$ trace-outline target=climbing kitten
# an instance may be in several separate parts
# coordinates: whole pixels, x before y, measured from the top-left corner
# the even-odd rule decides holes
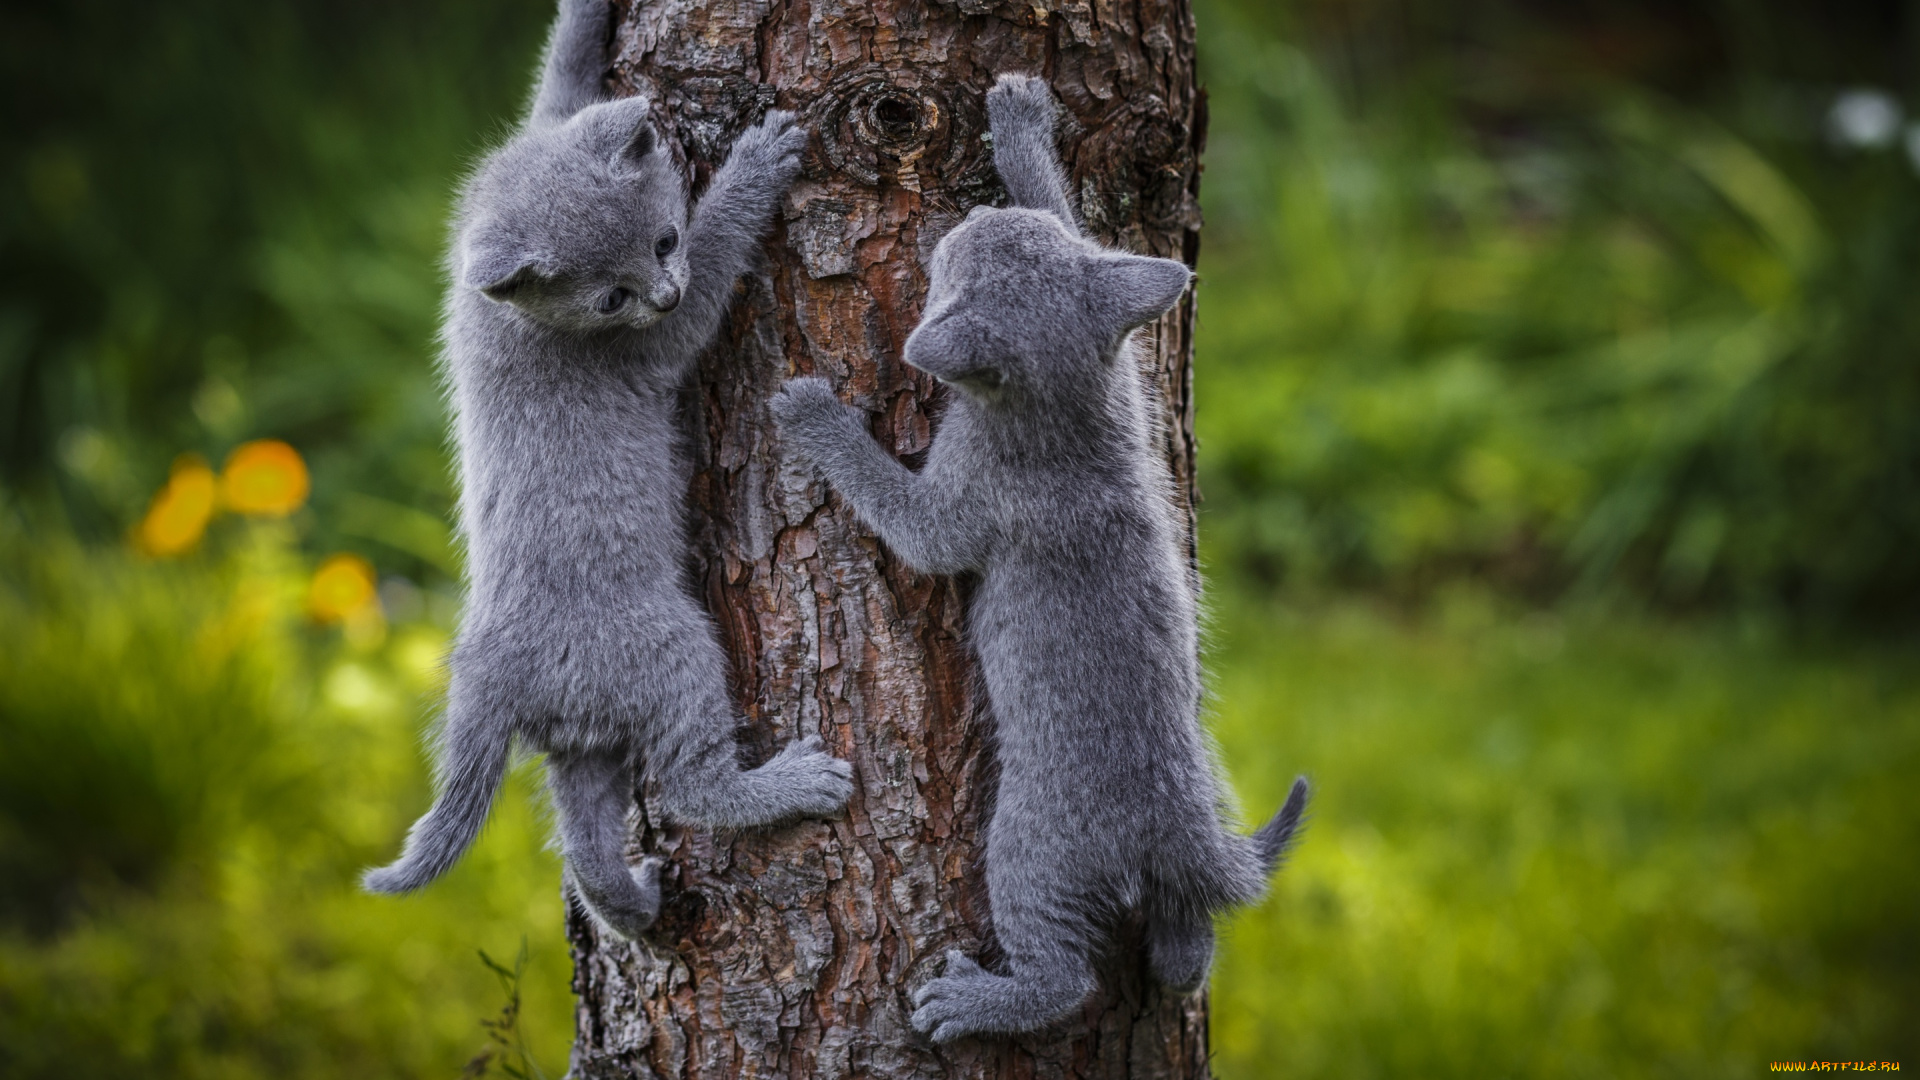
[[[1056,104],[1043,81],[1006,74],[987,97],[995,161],[1016,208],[977,208],[936,246],[924,318],[906,342],[904,360],[957,390],[920,473],[909,472],[870,438],[864,417],[817,378],[791,380],[772,402],[785,442],[817,466],[891,548],[922,572],[979,574],[968,621],[996,720],[1000,782],[985,849],[992,922],[1008,961],[1006,974],[989,972],[958,951],[948,955],[945,973],[915,994],[914,1027],[943,1042],[976,1033],[1014,1033],[1042,1028],[1078,1007],[1096,986],[1092,959],[1125,911],[1144,913],[1151,967],[1163,982],[1185,990],[1203,982],[1211,959],[1214,912],[1256,899],[1292,841],[1308,796],[1302,779],[1274,818],[1252,837],[1225,831],[1219,817],[1223,796],[1201,725],[1195,577],[1187,566],[1167,472],[1153,445],[1155,413],[1128,337],[1176,303],[1192,277],[1182,263],[1106,250],[1079,235],[1052,142]]]
[[[457,218],[444,336],[463,486],[461,518],[469,559],[469,600],[456,646],[440,752],[440,796],[414,828],[399,862],[365,875],[368,889],[392,893],[417,889],[450,868],[477,835],[501,779],[511,740],[545,752],[567,870],[578,895],[607,926],[630,937],[650,926],[659,908],[658,860],[628,869],[623,852],[636,769],[659,783],[663,807],[678,820],[741,828],[837,810],[851,793],[850,765],[825,754],[817,735],[794,741],[764,766],[743,772],[736,761],[726,659],[684,573],[683,499],[688,468],[676,450],[676,396],[697,355],[712,339],[774,210],[796,173],[807,133],[778,111],[741,135],[690,217],[681,176],[649,126],[646,100],[602,100],[610,13],[606,0],[562,0],[539,86],[524,128],[485,161],[464,192]]]

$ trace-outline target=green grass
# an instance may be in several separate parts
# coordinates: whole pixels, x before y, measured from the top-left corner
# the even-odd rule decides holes
[[[529,769],[515,773],[477,850],[435,887],[406,900],[369,896],[356,889],[359,869],[390,858],[428,794],[416,733],[429,711],[444,630],[427,622],[397,627],[379,647],[359,652],[305,621],[298,608],[307,567],[282,529],[250,526],[227,538],[228,556],[162,566],[40,535],[32,547],[7,534],[0,588],[0,896],[0,1074],[9,1077],[337,1078],[342,1076],[450,1078],[490,1041],[480,1021],[497,1017],[508,996],[476,950],[508,962],[530,940],[522,1029],[549,1075],[559,1075],[572,1037],[557,859],[546,851]]]
[[[1779,641],[1754,628],[1661,625],[1619,615],[1514,615],[1463,591],[1425,617],[1402,620],[1353,602],[1308,612],[1226,605],[1217,636],[1218,733],[1252,817],[1276,803],[1295,769],[1318,782],[1313,825],[1270,900],[1227,929],[1214,983],[1214,1045],[1222,1077],[1748,1076],[1780,1058],[1920,1059],[1920,876],[1912,856],[1920,837],[1920,802],[1910,792],[1920,765],[1920,684],[1907,649],[1841,649]]]

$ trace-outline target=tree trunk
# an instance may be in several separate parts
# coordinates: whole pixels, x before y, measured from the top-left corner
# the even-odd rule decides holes
[[[856,793],[845,819],[733,836],[666,824],[644,798],[633,850],[668,856],[663,916],[645,943],[604,938],[583,918],[570,920],[579,1004],[576,1077],[1205,1077],[1208,1065],[1205,996],[1177,997],[1153,983],[1127,927],[1085,1012],[1046,1036],[935,1047],[908,1027],[909,992],[937,974],[947,947],[993,952],[980,839],[992,792],[991,717],[964,645],[964,582],[916,575],[885,550],[826,486],[784,461],[765,402],[786,377],[818,372],[871,414],[874,432],[912,465],[930,444],[943,392],[898,359],[926,292],[922,265],[940,234],[976,204],[1005,201],[984,135],[984,93],[1002,71],[1045,74],[1067,109],[1060,139],[1088,229],[1109,244],[1194,262],[1198,239],[1197,182],[1205,110],[1195,85],[1191,13],[1186,0],[969,0],[940,4],[911,0],[622,0],[612,53],[615,85],[656,101],[655,115],[702,183],[738,132],[770,105],[798,111],[814,133],[804,172],[769,245],[769,271],[748,282],[722,342],[705,357],[688,411],[694,461],[690,515],[694,568],[733,661],[736,696],[752,723],[743,754],[758,758],[802,732],[818,732],[855,767]],[[1190,509],[1192,488],[1191,367],[1192,299],[1141,334],[1166,402],[1165,456]]]

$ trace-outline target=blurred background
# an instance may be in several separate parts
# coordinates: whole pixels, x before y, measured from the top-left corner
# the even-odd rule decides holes
[[[1749,1076],[1780,1060],[1920,1060],[1920,665],[1915,664],[1920,545],[1920,4],[1765,0],[1195,0],[1210,116],[1197,373],[1217,732],[1246,805],[1270,807],[1297,770],[1320,783],[1315,826],[1269,902],[1228,926],[1214,985],[1216,1070],[1224,1077]],[[355,871],[387,855],[428,792],[417,744],[457,608],[442,409],[431,368],[443,223],[456,176],[515,116],[550,8],[543,0],[74,3],[10,10],[0,53],[0,729],[0,1073],[10,1077],[445,1077],[563,1069],[572,1016],[556,871],[522,771],[476,853],[435,890],[403,902],[357,895]]]

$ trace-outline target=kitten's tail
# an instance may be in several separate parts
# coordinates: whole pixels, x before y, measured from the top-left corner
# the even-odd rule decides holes
[[[448,717],[445,739],[441,790],[432,808],[414,824],[399,860],[389,866],[367,870],[361,881],[367,891],[390,894],[407,893],[428,884],[453,866],[477,837],[505,772],[511,729],[504,715],[463,716],[456,714]]]
[[[1296,779],[1286,800],[1270,821],[1250,837],[1265,875],[1271,875],[1284,861],[1288,853],[1298,840],[1311,790],[1307,779],[1303,776]]]

